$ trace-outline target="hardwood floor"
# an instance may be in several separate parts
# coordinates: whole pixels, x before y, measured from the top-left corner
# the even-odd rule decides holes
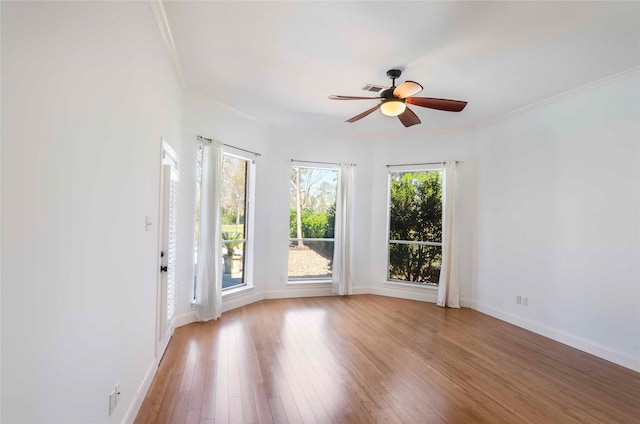
[[[561,423],[640,423],[640,374],[469,309],[444,309],[427,303],[369,295],[343,297],[267,300],[225,313],[218,321],[191,324],[177,329],[135,423],[293,423],[304,422],[333,423]]]

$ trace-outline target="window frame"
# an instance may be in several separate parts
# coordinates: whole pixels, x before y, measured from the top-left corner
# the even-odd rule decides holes
[[[254,214],[253,208],[255,192],[255,159],[233,152],[234,149],[223,146],[222,152],[223,158],[227,156],[246,161],[245,192],[245,206],[244,229],[244,239],[240,240],[227,241],[223,240],[223,243],[236,242],[240,241],[244,243],[243,266],[243,283],[225,288],[221,288],[222,296],[228,293],[237,291],[253,287],[253,263],[254,245],[253,234]],[[220,230],[222,234],[222,222]]]
[[[244,283],[223,289],[221,286],[221,294],[223,299],[238,293],[253,289],[254,285],[254,223],[255,215],[254,211],[255,195],[256,167],[255,159],[235,152],[235,148],[228,146],[223,146],[222,151],[223,156],[231,156],[243,160],[247,162],[246,172],[245,205],[245,237],[243,241],[245,244],[245,250],[243,260]],[[197,162],[202,159],[202,152],[203,146],[199,145],[196,152],[196,170],[195,174],[196,182],[196,196],[201,186],[202,169],[201,171],[202,164]],[[196,302],[197,290],[197,242],[193,249],[194,257],[192,296],[192,305]],[[222,226],[219,231],[222,232]],[[197,222],[194,218],[194,223]]]
[[[386,224],[386,267],[385,271],[386,277],[386,283],[389,284],[429,290],[438,290],[438,284],[425,284],[417,282],[396,279],[392,279],[390,275],[390,247],[391,243],[398,244],[425,246],[437,246],[443,249],[443,242],[414,241],[402,240],[390,240],[391,211],[391,194],[392,174],[397,173],[435,171],[439,171],[442,176],[441,180],[442,192],[443,194],[441,199],[442,207],[441,226],[443,222],[445,213],[444,206],[444,188],[445,168],[441,163],[436,164],[414,165],[404,165],[389,167],[387,174]]]
[[[337,164],[326,163],[318,164],[312,164],[302,161],[292,161],[289,170],[289,175],[294,168],[299,168],[325,170],[331,170],[336,171],[336,219],[337,221],[338,203],[340,200],[340,191],[341,177],[340,166]],[[331,276],[325,277],[310,277],[306,278],[302,277],[297,277],[293,279],[289,276],[288,262],[289,260],[289,251],[287,251],[287,264],[286,283],[289,285],[321,285],[323,286],[329,284],[333,281],[333,267],[331,270]],[[336,237],[335,230],[335,222],[334,225],[334,238],[306,238],[288,237],[288,243],[299,240],[306,241],[317,241],[332,242],[335,250],[335,241]]]

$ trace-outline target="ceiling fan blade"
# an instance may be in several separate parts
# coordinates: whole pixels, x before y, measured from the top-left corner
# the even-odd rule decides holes
[[[393,94],[394,96],[400,98],[406,98],[414,95],[422,91],[423,87],[419,83],[412,81],[405,81],[394,89]]]
[[[384,99],[381,97],[367,97],[349,96],[335,95],[331,95],[330,94],[329,99],[336,100],[379,100]]]
[[[346,122],[354,123],[355,122],[367,116],[375,111],[380,108],[381,104],[379,104],[368,110],[345,121]]]
[[[463,101],[433,98],[419,97],[408,97],[405,101],[409,104],[434,109],[453,112],[459,112],[463,110],[467,104],[467,102]]]
[[[398,115],[398,117],[401,122],[405,127],[409,127],[413,125],[420,124],[421,122],[417,115],[412,111],[408,108],[406,108],[404,112],[402,114]]]

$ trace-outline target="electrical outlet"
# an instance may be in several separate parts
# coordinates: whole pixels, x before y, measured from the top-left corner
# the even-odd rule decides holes
[[[117,393],[115,388],[110,394],[109,397],[109,416],[112,414],[116,406],[117,400]]]
[[[516,296],[516,304],[520,304],[522,303],[522,299],[521,296]]]
[[[527,306],[528,302],[528,300],[525,296],[525,298],[523,298],[523,303],[521,303],[525,306]]]

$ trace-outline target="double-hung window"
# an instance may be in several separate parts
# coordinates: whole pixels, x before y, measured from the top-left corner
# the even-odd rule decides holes
[[[219,260],[222,268],[222,290],[250,285],[252,277],[252,232],[250,228],[252,220],[250,203],[253,187],[253,171],[255,166],[252,160],[224,151],[221,177],[221,191],[220,195],[221,215],[220,229],[222,237],[222,256]],[[194,264],[194,297],[196,292],[197,256],[200,210],[200,196],[202,173],[202,146],[197,153],[196,192],[196,216]]]
[[[389,174],[388,213],[388,280],[412,283],[430,286],[438,286],[442,257],[442,169],[438,167],[427,167],[418,169],[391,170]]]
[[[249,238],[248,224],[249,220],[249,186],[252,161],[241,157],[225,153],[223,159],[221,193],[221,219],[223,267],[222,290],[247,284],[247,265]]]
[[[338,168],[322,168],[298,166],[294,165],[290,175],[290,215],[288,269],[288,281],[309,282],[331,280],[333,271],[332,265],[334,248],[334,237],[338,179]]]

